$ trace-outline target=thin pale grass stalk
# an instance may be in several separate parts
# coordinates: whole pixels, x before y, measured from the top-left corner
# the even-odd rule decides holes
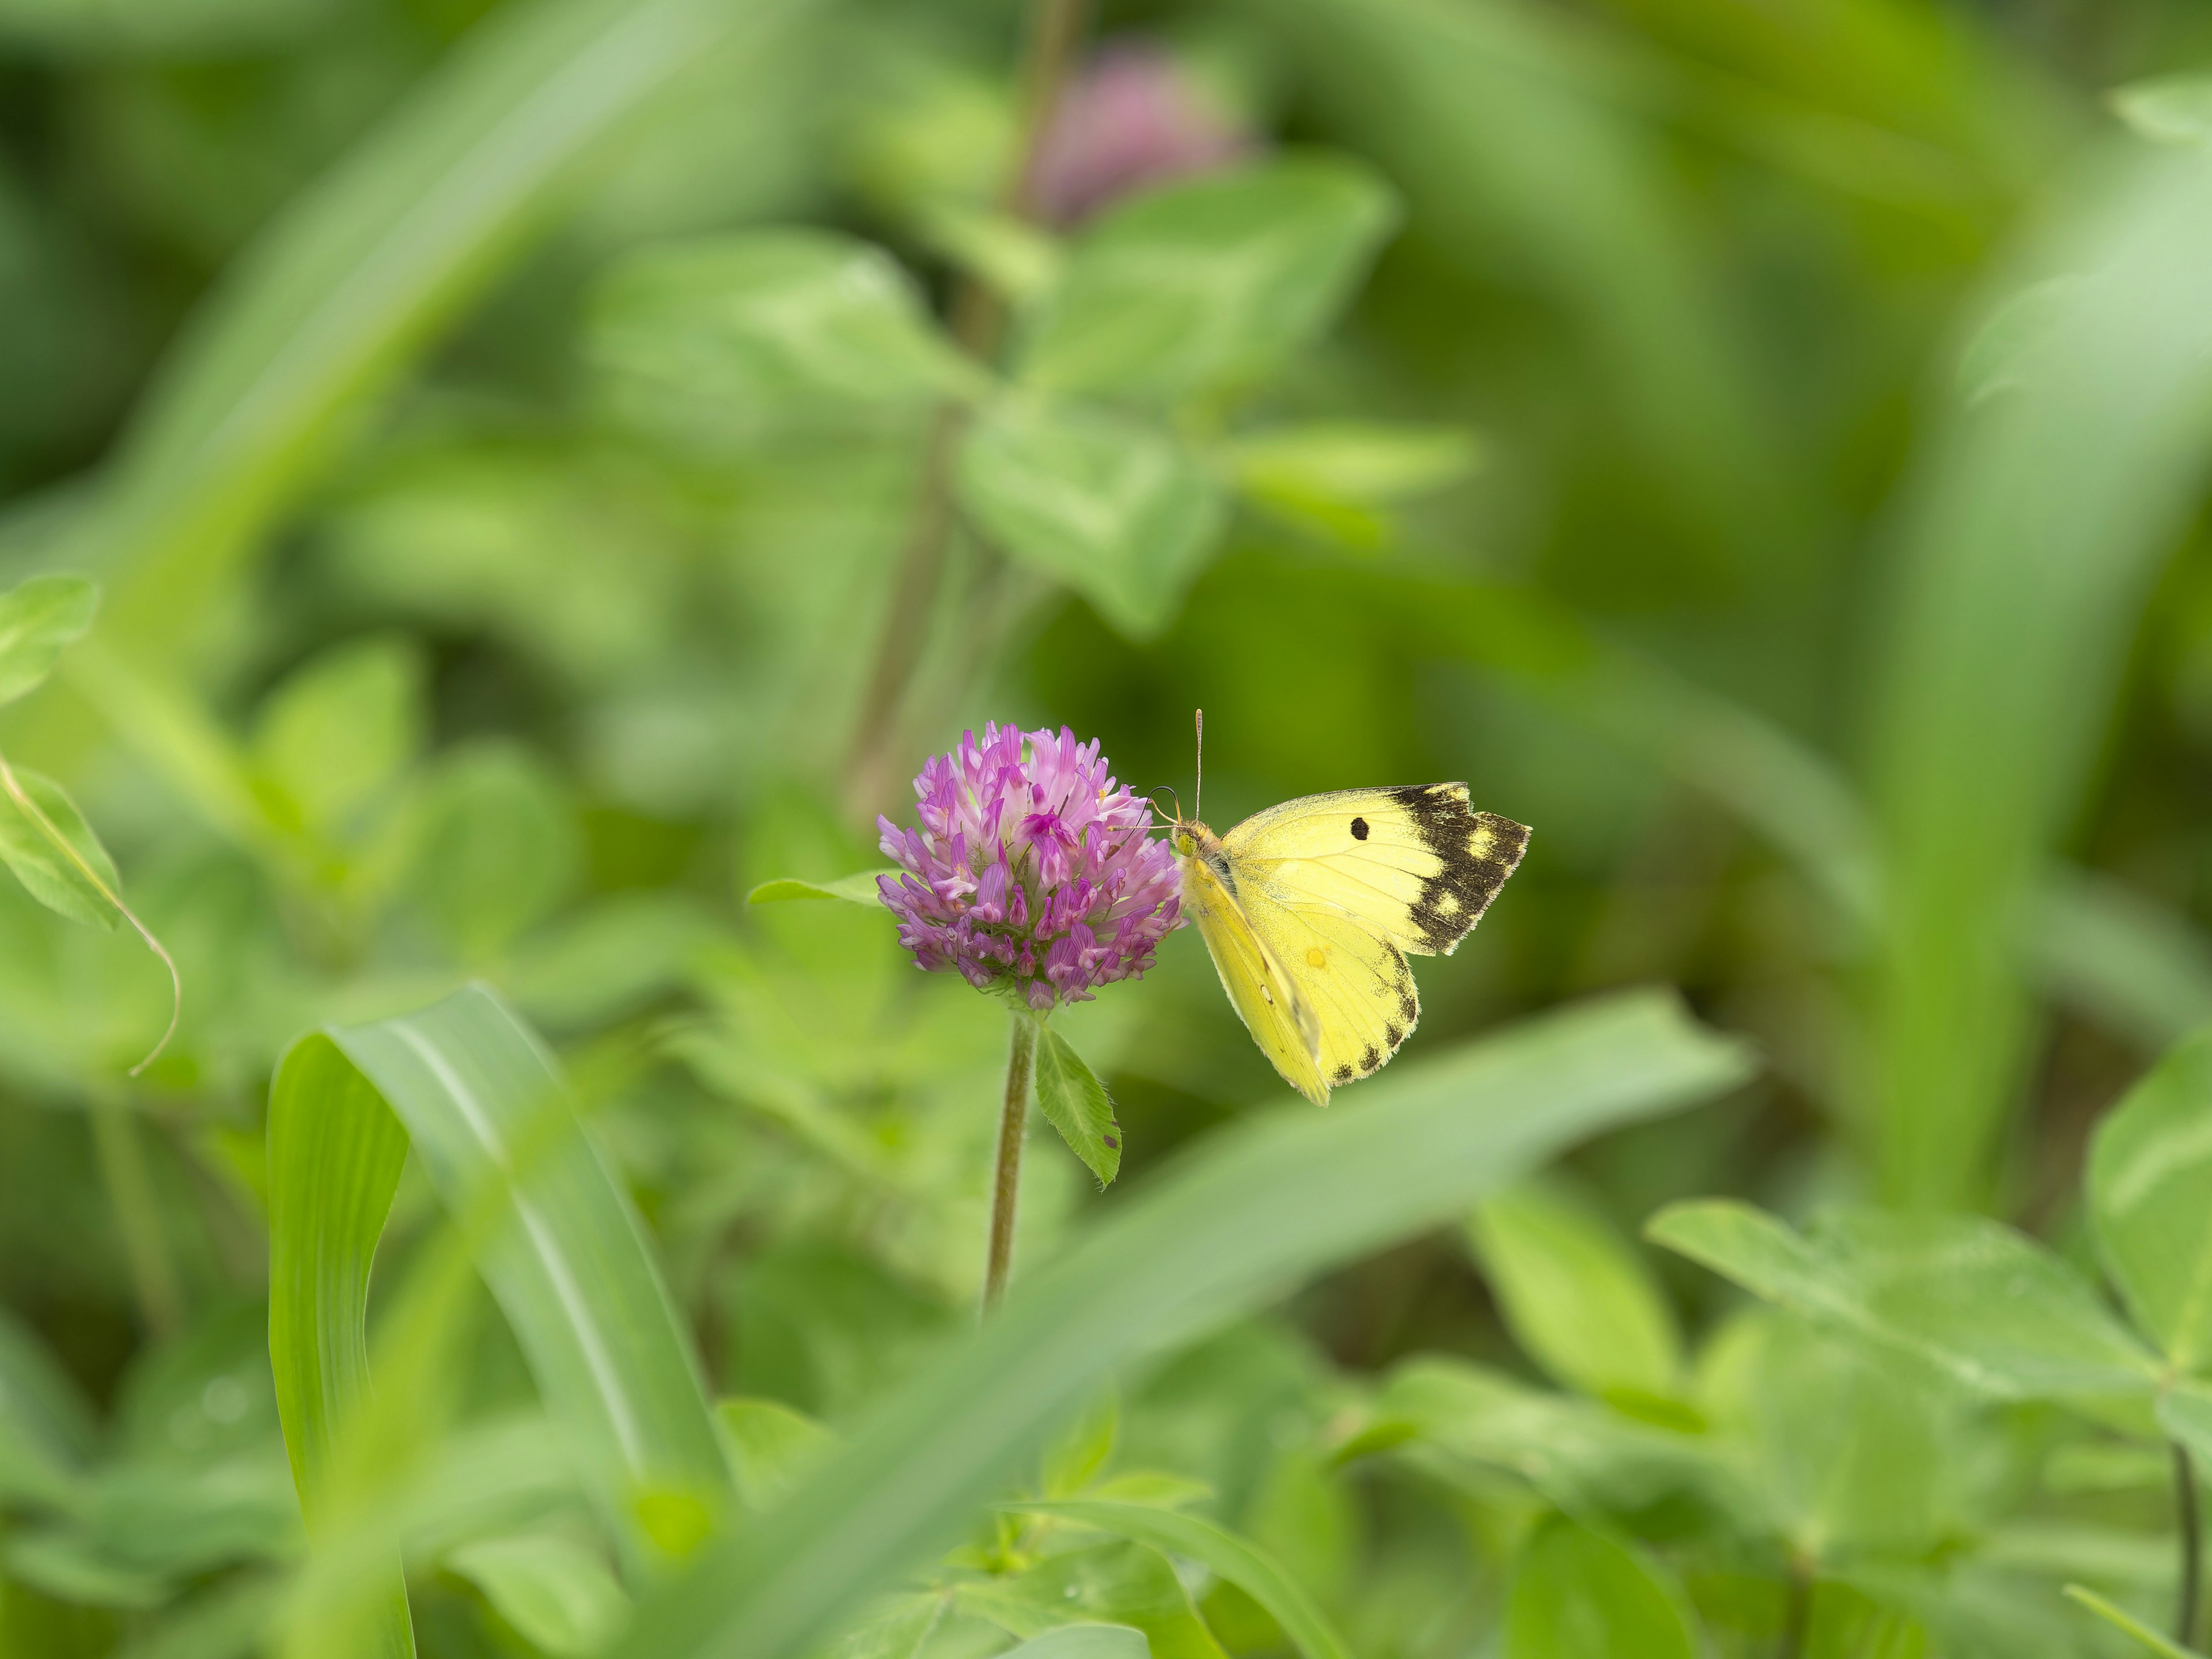
[[[174,1262],[163,1238],[156,1196],[134,1113],[116,1088],[95,1085],[88,1108],[97,1162],[121,1241],[133,1291],[149,1334],[158,1342],[176,1335],[185,1324],[185,1298]]]

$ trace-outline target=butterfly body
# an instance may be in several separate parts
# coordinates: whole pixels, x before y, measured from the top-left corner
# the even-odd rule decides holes
[[[1182,906],[1203,937],[1232,1005],[1279,1073],[1310,1100],[1326,1105],[1332,1087],[1368,1076],[1385,1064],[1417,1023],[1420,1005],[1407,954],[1450,954],[1516,866],[1529,836],[1527,828],[1495,814],[1471,811],[1464,783],[1340,791],[1296,799],[1255,815],[1219,836],[1197,821],[1178,820],[1172,842],[1182,866]]]

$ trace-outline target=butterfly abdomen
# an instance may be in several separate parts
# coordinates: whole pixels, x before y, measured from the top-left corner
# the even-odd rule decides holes
[[[1519,862],[1528,840],[1528,828],[1495,813],[1471,811],[1468,788],[1464,782],[1397,787],[1388,793],[1407,814],[1424,845],[1438,859],[1439,869],[1425,879],[1408,914],[1419,941],[1413,948],[1431,954],[1450,954],[1478,921]]]

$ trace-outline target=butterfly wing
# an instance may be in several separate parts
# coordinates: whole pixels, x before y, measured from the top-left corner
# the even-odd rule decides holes
[[[1386,1063],[1419,1020],[1419,997],[1405,953],[1449,953],[1473,927],[1517,864],[1529,832],[1510,819],[1470,810],[1464,784],[1345,791],[1291,801],[1247,820],[1223,837],[1236,902],[1259,944],[1282,969],[1296,998],[1318,1015],[1320,1040],[1314,1058],[1323,1087],[1302,1091],[1325,1104],[1328,1087],[1369,1076]]]
[[[1300,996],[1287,970],[1257,933],[1237,898],[1201,860],[1184,860],[1182,899],[1184,913],[1196,924],[1231,1004],[1260,1048],[1286,1081],[1318,1104],[1327,1104],[1328,1088],[1318,1063],[1322,1025],[1314,1008]]]
[[[1471,810],[1466,784],[1446,784],[1340,791],[1289,801],[1245,820],[1223,837],[1243,896],[1254,885],[1294,908],[1326,908],[1358,919],[1405,952],[1450,955],[1516,867],[1528,842],[1528,829],[1499,815]]]

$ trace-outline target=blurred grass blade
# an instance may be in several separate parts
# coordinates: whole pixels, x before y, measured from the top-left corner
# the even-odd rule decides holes
[[[1115,1208],[1111,1219],[1020,1285],[986,1328],[933,1362],[764,1527],[714,1545],[668,1593],[646,1601],[617,1653],[624,1659],[710,1655],[783,1659],[807,1650],[868,1589],[949,1545],[1120,1364],[1255,1307],[1307,1275],[1457,1216],[1485,1192],[1589,1134],[1730,1089],[1751,1074],[1745,1051],[1693,1024],[1670,995],[1646,993],[1614,997],[1525,1024],[1423,1064],[1397,1068],[1334,1113],[1274,1112],[1222,1133]]]
[[[2054,867],[2030,910],[2023,947],[2033,972],[2053,994],[2150,1054],[2157,1054],[2212,1019],[2212,943],[2185,917],[2106,877]]]
[[[2212,1363],[2212,1148],[2203,1130],[2212,1117],[2212,1030],[2177,1046],[2098,1123],[2090,1147],[2087,1185],[2099,1256],[2138,1328],[2157,1341],[2172,1370],[2180,1376],[2202,1375]]]
[[[303,1038],[285,1058],[272,1089],[270,1154],[274,1272],[270,1338],[289,1443],[309,1517],[335,1441],[368,1391],[361,1318],[369,1261],[410,1139],[444,1203],[477,1242],[480,1267],[531,1364],[541,1396],[582,1449],[594,1497],[634,1566],[647,1566],[697,1541],[730,1507],[731,1482],[687,1345],[632,1211],[574,1118],[553,1063],[526,1027],[486,988],[472,986],[416,1014]]]
[[[1246,9],[1310,63],[1309,89],[1370,153],[1383,157],[1412,199],[1415,226],[1487,265],[1503,241],[1572,316],[1609,368],[1605,384],[1662,477],[1715,574],[1747,577],[1774,556],[1776,528],[1793,510],[1778,483],[1787,470],[1764,427],[1727,312],[1700,273],[1688,202],[1665,173],[1650,130],[1597,94],[1565,28],[1541,9],[1474,0],[1247,0]]]
[[[547,0],[495,15],[381,128],[275,222],[193,321],[143,405],[83,556],[116,573],[111,616],[139,646],[179,642],[199,606],[328,451],[348,411],[387,381],[459,307],[492,279],[581,161],[713,48],[784,18],[798,0]]]
[[[1679,1590],[1641,1553],[1561,1515],[1546,1521],[1523,1551],[1506,1616],[1503,1653],[1511,1659],[1693,1659],[1704,1648]]]
[[[405,1132],[374,1088],[325,1034],[303,1037],[283,1056],[272,1083],[267,1133],[270,1266],[270,1353],[288,1454],[311,1536],[321,1528],[341,1438],[356,1425],[369,1393],[366,1314],[370,1270],[409,1147]],[[406,1598],[396,1555],[391,1560],[389,1585],[361,1617],[374,1623],[363,1651],[405,1656],[415,1651]]]
[[[1100,1624],[1073,1624],[1052,1630],[1005,1651],[999,1659],[1149,1659],[1151,1646],[1143,1632],[1127,1626]]]
[[[63,1507],[73,1499],[96,1441],[96,1425],[89,1403],[83,1399],[76,1384],[39,1339],[0,1306],[0,1506],[24,1499],[47,1506]]]
[[[2179,1644],[2148,1626],[2096,1592],[2079,1584],[2066,1584],[2062,1591],[2067,1597],[2131,1638],[2143,1648],[2164,1659],[2203,1659],[2197,1650]]]
[[[2131,147],[2100,155],[2021,274],[2070,276],[1997,394],[1953,410],[1910,498],[1898,599],[1873,719],[1873,785],[1888,878],[1875,1018],[1881,1184],[1891,1199],[1931,1207],[1986,1200],[1998,1128],[2021,1079],[2031,1012],[2005,941],[2072,813],[2108,721],[2142,606],[2193,501],[2212,425],[2212,310],[2200,278],[2212,261],[2212,150]]]
[[[1274,1559],[1238,1537],[1201,1518],[1148,1505],[1097,1499],[1020,1504],[1022,1512],[1054,1516],[1201,1563],[1218,1577],[1241,1589],[1273,1617],[1304,1659],[1352,1659],[1348,1647],[1305,1590]]]
[[[630,1206],[575,1119],[554,1063],[537,1039],[487,987],[471,986],[417,1013],[329,1035],[398,1115],[442,1200],[459,1218],[489,1203],[503,1213],[481,1246],[480,1267],[523,1349],[546,1405],[599,1459],[599,1498],[613,1530],[635,1559],[652,1559],[647,1543],[677,1551],[714,1524],[734,1494],[689,1345]]]

